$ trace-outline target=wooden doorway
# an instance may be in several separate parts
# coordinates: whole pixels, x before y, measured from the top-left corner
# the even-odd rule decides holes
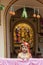
[[[12,44],[11,49],[12,47],[11,57],[17,57],[18,53],[19,53],[21,42],[23,39],[30,44],[31,53],[33,54],[33,51],[35,54],[34,50],[35,52],[35,48],[34,45],[35,47],[34,41],[35,43],[35,38],[33,37],[35,37],[33,28],[32,27],[32,26],[26,23],[20,22],[22,23],[18,23],[16,24],[11,26],[11,30],[12,29],[10,36],[11,34],[11,39],[12,41],[11,46]],[[25,20],[25,22],[26,22],[26,21]],[[12,28],[12,26],[13,26],[13,27]]]

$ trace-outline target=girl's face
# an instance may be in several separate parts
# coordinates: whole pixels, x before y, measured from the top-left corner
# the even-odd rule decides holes
[[[22,47],[22,52],[26,53],[27,51],[28,53],[28,47],[24,45]]]

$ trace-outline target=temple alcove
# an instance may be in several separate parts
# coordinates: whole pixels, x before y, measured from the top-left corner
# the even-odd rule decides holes
[[[10,40],[11,40],[11,48],[10,48],[11,57],[18,57],[14,55],[16,50],[16,51],[17,54],[19,52],[18,50],[20,49],[21,40],[20,39],[21,39],[21,37],[24,38],[26,40],[25,37],[22,36],[22,34],[20,34],[21,32],[23,32],[23,35],[25,33],[27,34],[27,31],[23,32],[23,28],[25,28],[26,29],[26,27],[27,27],[28,31],[29,31],[29,36],[30,36],[30,39],[32,38],[32,41],[30,45],[31,45],[31,50],[33,52],[34,55],[36,52],[35,50],[36,50],[36,46],[35,45],[36,45],[36,32],[37,32],[37,22],[36,22],[37,20],[34,20],[34,18],[32,17],[32,14],[33,14],[33,9],[30,8],[28,9],[27,7],[28,14],[31,16],[27,18],[21,18],[21,12],[22,12],[22,8],[16,11],[16,15],[15,16],[11,16],[11,19],[10,19]],[[15,33],[15,31],[16,29],[21,28],[22,31],[19,30],[19,33]],[[17,40],[16,36],[17,37],[17,34],[19,35],[19,40]],[[31,37],[31,34],[32,34],[32,37]],[[30,40],[26,42],[29,42]],[[29,13],[29,11],[31,12]],[[17,15],[17,14],[19,14]],[[25,27],[25,26],[27,26]],[[28,10],[29,10],[29,11]],[[31,14],[32,13],[32,14]],[[16,31],[17,32],[17,31]],[[20,34],[20,35],[19,34]],[[21,36],[20,35],[21,35]],[[24,35],[25,36],[25,35]],[[27,35],[28,36],[28,35]],[[29,37],[28,38],[29,38]],[[19,41],[20,40],[20,41]],[[32,49],[33,48],[33,49]]]

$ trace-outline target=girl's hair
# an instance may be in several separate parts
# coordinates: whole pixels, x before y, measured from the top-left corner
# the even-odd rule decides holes
[[[27,46],[27,47],[29,50],[30,53],[30,44],[26,42],[22,42],[24,43],[21,43],[20,48],[20,53],[22,50],[22,48],[24,45]]]
[[[26,42],[23,42],[21,45],[21,47],[25,45],[26,46],[30,49],[30,44]]]

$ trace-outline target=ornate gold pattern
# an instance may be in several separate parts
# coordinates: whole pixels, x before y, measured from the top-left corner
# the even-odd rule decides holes
[[[17,25],[14,27],[14,34],[13,32],[14,39],[14,43],[17,43],[16,39],[17,39],[16,35],[17,35],[15,31],[17,30],[15,29],[18,29],[19,41],[20,44],[23,39],[27,42],[31,44],[32,47],[34,45],[30,43],[34,43],[34,34],[33,30],[30,25],[29,25],[25,23],[22,23]]]

